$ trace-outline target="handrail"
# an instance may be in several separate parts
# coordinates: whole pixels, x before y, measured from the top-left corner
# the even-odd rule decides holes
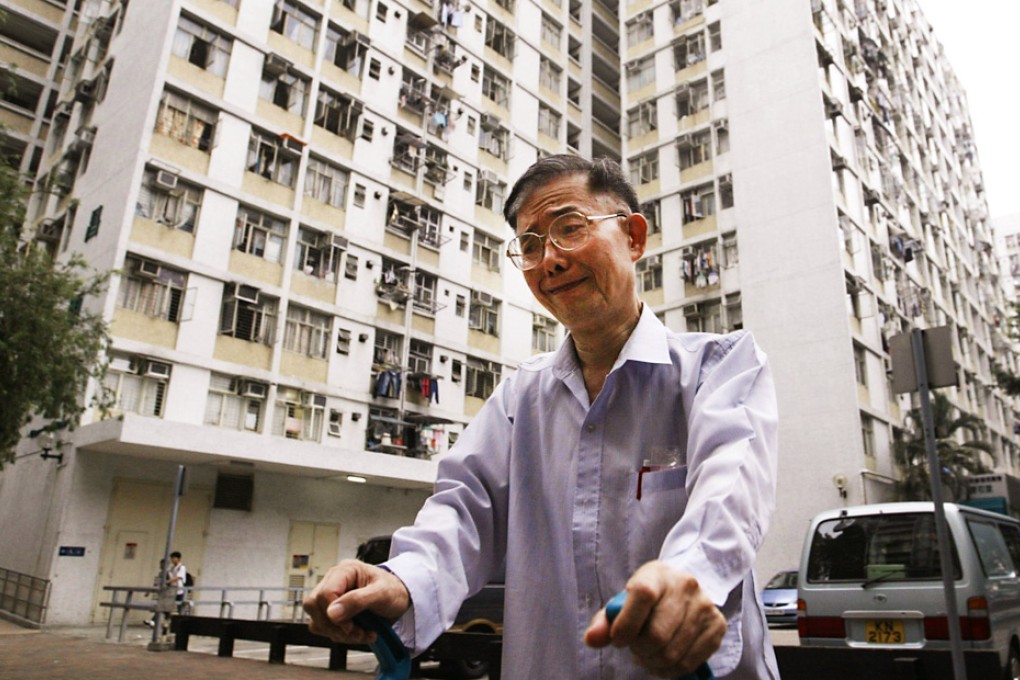
[[[169,586],[161,593],[160,588],[148,586],[105,586],[103,590],[111,593],[110,600],[99,604],[110,609],[107,625],[106,638],[111,638],[115,612],[121,611],[118,640],[123,641],[129,613],[133,611],[161,611],[167,615],[171,615],[177,606],[176,591],[183,589],[185,606],[188,613],[194,613],[197,607],[217,606],[219,618],[252,618],[243,616],[235,617],[235,609],[240,605],[255,605],[254,621],[273,621],[274,605],[281,614],[276,620],[304,623],[307,616],[302,606],[305,595],[312,587],[278,586],[229,586]],[[218,597],[196,598],[197,593],[218,592]],[[149,601],[141,601],[137,595],[155,597]]]

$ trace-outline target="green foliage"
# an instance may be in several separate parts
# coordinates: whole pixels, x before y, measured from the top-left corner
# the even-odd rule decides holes
[[[955,414],[955,408],[944,394],[933,392],[932,413],[936,439],[936,452],[940,464],[943,487],[948,493],[944,501],[963,501],[968,497],[968,476],[990,472],[981,455],[986,454],[994,460],[994,451],[991,444],[976,439],[983,421],[979,418],[970,414]],[[913,436],[894,442],[894,458],[902,473],[898,488],[901,500],[931,500],[931,490],[921,409],[912,409],[906,418],[912,425]],[[973,438],[960,442],[956,441],[959,432],[968,433]]]
[[[1011,396],[1020,396],[1020,377],[998,364],[992,365],[992,371],[998,386]],[[1020,340],[1020,333],[1018,333],[1018,326],[1020,326],[1020,303],[1016,302],[1011,302],[1010,316],[1007,323],[1007,336],[1014,340]]]
[[[73,428],[86,408],[83,395],[90,377],[102,378],[105,373],[104,350],[110,339],[102,316],[81,310],[83,300],[102,293],[108,281],[108,274],[93,272],[79,255],[63,261],[54,261],[48,251],[22,239],[26,192],[18,173],[0,160],[0,332],[0,468],[11,461],[25,426],[36,414],[50,420],[49,430]]]

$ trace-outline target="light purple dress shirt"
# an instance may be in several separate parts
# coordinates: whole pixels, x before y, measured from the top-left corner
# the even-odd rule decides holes
[[[406,645],[418,654],[451,625],[463,600],[505,569],[504,679],[628,679],[649,677],[623,648],[590,649],[581,639],[592,618],[643,563],[656,558],[693,575],[729,621],[722,648],[708,661],[718,678],[779,678],[753,574],[753,563],[774,510],[777,455],[777,415],[773,381],[764,355],[747,331],[723,335],[671,332],[646,307],[596,399],[590,404],[570,337],[557,352],[532,358],[500,384],[439,467],[435,493],[422,508],[414,525],[395,532],[389,568],[406,584],[414,605],[396,626]],[[641,499],[636,498],[639,470],[648,458],[663,450],[679,463],[673,467],[643,474]]]

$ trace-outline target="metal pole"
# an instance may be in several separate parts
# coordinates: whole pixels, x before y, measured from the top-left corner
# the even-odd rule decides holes
[[[170,555],[173,543],[180,500],[183,490],[186,469],[184,465],[178,465],[174,488],[172,509],[162,564],[159,575],[157,605],[151,643],[157,645],[162,634],[163,613],[161,607],[164,600],[164,592],[167,586],[167,570],[170,565]]]
[[[952,555],[943,502],[941,479],[941,467],[937,454],[933,418],[931,408],[929,385],[922,329],[914,328],[911,332],[912,351],[916,375],[929,469],[932,497],[934,504],[936,527],[940,556],[940,563],[948,623],[952,664],[956,680],[967,680],[962,644],[962,640],[953,574]]]

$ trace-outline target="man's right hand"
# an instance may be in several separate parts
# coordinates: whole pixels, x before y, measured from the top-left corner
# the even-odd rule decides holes
[[[336,642],[351,644],[367,644],[374,641],[376,635],[353,624],[352,616],[367,609],[390,621],[398,620],[410,607],[410,596],[404,583],[389,571],[357,560],[345,560],[330,569],[322,580],[305,599],[303,605],[310,617],[309,628],[311,632],[327,637]]]

